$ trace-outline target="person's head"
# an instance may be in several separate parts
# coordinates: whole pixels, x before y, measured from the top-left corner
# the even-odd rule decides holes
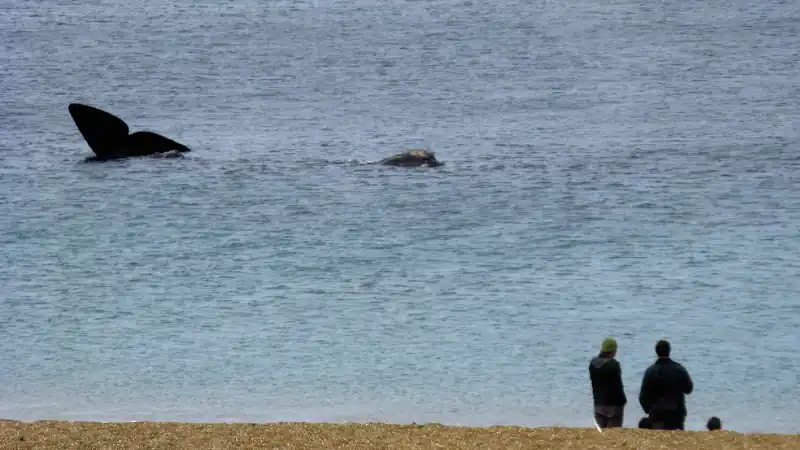
[[[659,340],[655,346],[655,352],[659,358],[667,358],[670,356],[671,348],[670,343],[665,340]]]
[[[714,416],[708,420],[707,424],[707,428],[709,431],[720,430],[722,429],[721,421],[718,417]]]
[[[601,352],[606,353],[613,357],[616,356],[617,348],[617,344],[616,340],[610,337],[606,337],[601,344]]]
[[[652,429],[652,422],[650,418],[651,417],[645,416],[640,419],[638,426],[638,428],[643,429]]]

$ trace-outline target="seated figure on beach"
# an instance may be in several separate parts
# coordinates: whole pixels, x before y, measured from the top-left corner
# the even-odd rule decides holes
[[[624,408],[627,402],[622,380],[620,363],[615,359],[617,348],[617,343],[613,338],[609,337],[602,341],[600,353],[589,362],[589,372],[592,388],[595,420],[598,427],[603,428],[622,427],[624,415]]]
[[[639,398],[640,403],[645,413],[649,415],[653,429],[676,430],[683,430],[687,412],[685,404],[685,396],[693,391],[693,382],[688,372],[681,364],[670,359],[671,346],[667,340],[659,340],[654,348],[658,357],[655,363],[648,368],[643,377]]]
[[[708,421],[706,426],[709,431],[721,430],[722,428],[721,420],[717,417],[716,416],[712,416]]]

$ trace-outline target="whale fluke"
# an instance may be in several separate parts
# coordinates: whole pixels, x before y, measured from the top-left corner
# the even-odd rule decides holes
[[[427,166],[428,167],[434,167],[443,165],[444,163],[437,160],[435,154],[431,151],[419,149],[413,149],[384,159],[379,162],[379,164],[392,166],[413,167]]]
[[[82,104],[72,103],[68,107],[71,116],[82,136],[96,156],[88,159],[99,160],[109,160],[129,157],[144,156],[173,151],[182,152],[190,152],[189,148],[182,144],[153,132],[147,131],[139,131],[129,134],[129,126],[119,117],[94,107]]]
[[[177,142],[153,132],[145,131],[140,131],[130,134],[127,138],[127,142],[133,153],[139,151],[143,153],[134,155],[135,156],[142,156],[149,155],[153,153],[162,153],[172,151],[190,151],[188,148]]]

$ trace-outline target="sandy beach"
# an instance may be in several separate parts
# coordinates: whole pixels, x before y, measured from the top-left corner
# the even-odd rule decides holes
[[[592,428],[531,428],[502,426],[492,427],[460,427],[431,424],[419,425],[365,424],[277,423],[272,424],[222,423],[207,424],[154,422],[114,423],[46,421],[28,422],[0,421],[0,449],[179,449],[454,449],[684,449],[800,449],[800,435],[744,434],[729,431],[713,432],[698,431],[672,432],[625,429],[606,430],[603,434]]]

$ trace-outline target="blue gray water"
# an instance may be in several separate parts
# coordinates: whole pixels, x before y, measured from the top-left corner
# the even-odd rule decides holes
[[[675,356],[695,377],[687,428],[700,429],[711,414],[736,431],[798,431],[800,427],[798,343],[800,276],[800,6],[791,1],[511,1],[255,1],[2,0],[0,15],[0,417],[24,419],[247,421],[305,420],[592,426],[587,364],[607,334],[617,337],[628,399],[626,426],[637,426],[639,383],[659,338],[672,340]],[[137,159],[103,164],[82,163],[91,153],[66,112],[70,101],[89,103],[119,115],[135,129],[151,129],[187,144],[195,150],[184,160]],[[440,169],[404,169],[364,164],[412,147],[430,147],[446,165]]]

